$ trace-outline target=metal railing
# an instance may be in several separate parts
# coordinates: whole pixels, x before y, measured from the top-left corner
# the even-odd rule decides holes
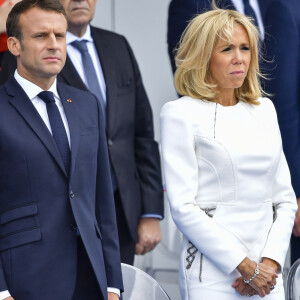
[[[291,267],[288,273],[286,283],[286,300],[300,300],[300,257]]]

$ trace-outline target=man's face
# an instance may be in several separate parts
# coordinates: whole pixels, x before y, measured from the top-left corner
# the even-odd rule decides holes
[[[93,18],[95,11],[96,4],[97,0],[60,0],[60,1],[63,6],[68,17],[68,22],[71,27],[76,26],[84,26],[88,25]]]
[[[17,41],[15,54],[18,58],[18,71],[20,75],[34,83],[37,83],[44,79],[47,80],[54,78],[61,70],[65,64],[66,56],[66,38],[67,22],[63,14],[51,11],[46,11],[36,7],[30,9],[20,16],[19,24],[21,29],[22,37],[21,41]]]

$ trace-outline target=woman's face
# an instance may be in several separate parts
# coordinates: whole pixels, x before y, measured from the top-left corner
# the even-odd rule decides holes
[[[231,89],[233,90],[242,86],[243,83],[248,71],[251,59],[251,55],[250,46],[249,40],[247,32],[243,26],[236,24],[233,32],[232,39],[230,43],[222,39],[219,40],[214,50],[213,50],[210,62],[209,82],[217,85],[217,90],[221,91],[225,89]]]

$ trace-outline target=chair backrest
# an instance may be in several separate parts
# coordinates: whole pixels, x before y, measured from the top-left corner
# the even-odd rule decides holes
[[[287,276],[286,289],[286,300],[300,300],[300,257],[292,266],[289,271]]]
[[[123,281],[124,287],[123,300],[171,300],[166,293],[156,280],[154,280],[151,276],[139,269],[130,265],[124,264],[122,262],[122,269]]]

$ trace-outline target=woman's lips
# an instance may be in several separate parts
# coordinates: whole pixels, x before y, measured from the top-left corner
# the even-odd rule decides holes
[[[244,71],[235,71],[230,73],[232,75],[240,75],[244,74]]]

